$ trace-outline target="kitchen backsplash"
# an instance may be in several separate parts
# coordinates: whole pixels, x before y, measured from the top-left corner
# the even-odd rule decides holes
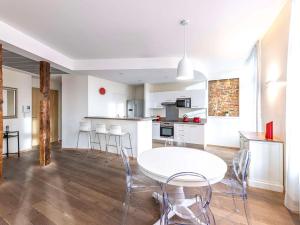
[[[179,108],[179,118],[181,118],[185,115],[186,115],[190,118],[197,117],[203,118],[207,118],[207,109],[202,109],[184,108]],[[162,109],[151,109],[151,115],[154,116],[158,116],[165,117],[165,110],[164,108]]]

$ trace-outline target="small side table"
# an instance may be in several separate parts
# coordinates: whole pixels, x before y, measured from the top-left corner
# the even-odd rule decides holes
[[[6,141],[7,152],[5,153],[7,158],[9,158],[9,154],[16,154],[14,153],[9,153],[9,138],[12,138],[17,137],[18,150],[17,155],[18,153],[18,157],[20,157],[20,153],[19,140],[19,131],[4,131],[3,134],[3,138],[7,140]]]

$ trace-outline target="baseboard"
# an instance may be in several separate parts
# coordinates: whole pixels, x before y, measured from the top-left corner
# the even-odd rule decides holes
[[[185,147],[200,149],[205,149],[206,147],[206,145],[194,144],[189,143],[185,143]],[[163,145],[162,147],[164,146],[165,142],[165,140],[161,140],[153,139],[153,143],[161,144]],[[177,142],[175,141],[174,141],[175,144],[174,145],[175,147]],[[181,145],[180,145],[181,147],[183,146]]]
[[[249,186],[252,187],[263,189],[269,190],[277,192],[283,192],[284,190],[284,186],[279,184],[276,184],[268,182],[257,180],[253,180],[249,179],[248,182]]]
[[[237,150],[241,149],[239,147],[235,147],[225,146],[219,145],[207,144],[207,146],[211,147],[215,147],[228,148]]]

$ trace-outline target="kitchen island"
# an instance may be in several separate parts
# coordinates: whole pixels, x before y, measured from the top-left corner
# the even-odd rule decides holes
[[[91,120],[92,128],[94,130],[96,124],[105,124],[107,129],[112,125],[120,125],[123,131],[130,132],[133,151],[133,156],[136,157],[143,152],[147,150],[152,149],[152,118],[138,118],[116,117],[105,117],[91,116],[87,116],[84,120]],[[123,145],[127,147],[130,145],[128,136],[123,138]],[[109,146],[108,151],[113,153],[117,153],[117,149],[113,146]]]

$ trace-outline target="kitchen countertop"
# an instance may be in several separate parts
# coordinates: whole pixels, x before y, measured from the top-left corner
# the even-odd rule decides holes
[[[178,121],[174,121],[176,122],[172,121],[171,123],[177,124],[181,124],[194,125],[205,125],[207,121],[206,119],[202,119],[201,123],[188,122]],[[156,123],[167,122],[169,121],[153,121],[153,123]]]
[[[265,133],[263,132],[249,132],[242,131],[238,132],[244,137],[249,140],[256,141],[274,142],[284,143],[284,142],[281,138],[277,137],[274,136],[273,139],[266,139],[265,137]]]
[[[123,117],[108,117],[92,116],[83,117],[86,119],[100,119],[115,120],[121,120],[136,121],[150,121],[154,118],[150,117],[137,117],[133,118]]]

